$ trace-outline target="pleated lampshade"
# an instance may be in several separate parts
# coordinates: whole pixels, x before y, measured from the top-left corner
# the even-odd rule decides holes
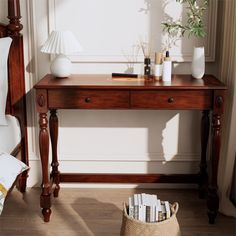
[[[60,54],[69,55],[78,52],[82,51],[82,48],[80,44],[71,31],[52,31],[49,37],[42,47],[41,50],[41,52],[51,54]]]
[[[55,58],[52,62],[50,67],[52,75],[59,78],[65,78],[70,76],[72,64],[70,60],[67,56],[67,55],[71,55],[77,52],[83,51],[82,50],[82,48],[80,44],[72,33],[73,32],[67,31],[52,31],[52,32],[49,36],[49,37],[42,47],[40,52],[51,54],[56,54]]]

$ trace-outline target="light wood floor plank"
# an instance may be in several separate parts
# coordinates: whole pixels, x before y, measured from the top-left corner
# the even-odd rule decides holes
[[[115,236],[119,236],[122,216],[122,202],[127,201],[128,197],[135,192],[139,193],[143,192],[148,193],[153,193],[158,195],[160,199],[172,202],[176,201],[180,204],[180,208],[177,217],[180,224],[181,230],[183,236],[236,236],[236,221],[234,218],[226,217],[220,214],[218,216],[215,225],[209,225],[206,213],[206,205],[205,200],[198,199],[197,190],[171,190],[123,189],[69,189],[67,188],[61,189],[59,198],[53,200],[52,214],[50,223],[44,223],[42,219],[41,212],[39,206],[39,202],[40,188],[31,188],[23,195],[14,189],[10,195],[6,202],[4,210],[0,219],[0,236],[46,236]]]

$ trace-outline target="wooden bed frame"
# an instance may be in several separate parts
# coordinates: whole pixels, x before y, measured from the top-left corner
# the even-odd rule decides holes
[[[12,43],[10,49],[8,61],[8,95],[6,109],[6,114],[9,114],[17,118],[19,122],[21,131],[21,141],[14,150],[13,149],[11,154],[15,156],[19,155],[21,161],[28,165],[28,153],[27,130],[26,107],[25,80],[24,73],[24,65],[23,42],[23,37],[20,32],[23,28],[23,27],[20,21],[21,17],[20,10],[20,4],[19,0],[8,0],[8,14],[9,24],[4,24],[0,23],[0,38],[10,36],[12,39]],[[18,183],[17,187],[21,192],[25,192],[26,188],[26,183],[28,175],[26,171],[21,174],[18,179]]]

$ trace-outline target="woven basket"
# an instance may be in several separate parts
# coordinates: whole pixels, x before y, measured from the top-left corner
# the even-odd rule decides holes
[[[132,217],[128,216],[127,211],[127,207],[125,203],[124,204],[123,215],[121,231],[121,236],[179,236],[181,235],[179,225],[176,216],[179,207],[178,203],[174,203],[171,207],[172,214],[170,218],[166,220],[160,222],[152,223],[148,223],[133,219]]]

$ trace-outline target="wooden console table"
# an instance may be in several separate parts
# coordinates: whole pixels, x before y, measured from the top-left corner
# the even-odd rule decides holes
[[[221,118],[224,108],[226,86],[213,76],[206,74],[202,80],[193,79],[190,75],[173,75],[171,84],[166,84],[162,81],[128,80],[113,80],[110,75],[73,75],[68,78],[59,79],[55,78],[51,75],[47,75],[35,85],[36,93],[36,104],[39,115],[39,124],[40,128],[39,141],[42,169],[42,191],[40,199],[40,203],[45,222],[50,221],[51,207],[51,197],[52,187],[56,186],[53,191],[54,197],[58,197],[60,187],[59,182],[88,182],[99,183],[103,182],[118,183],[166,183],[170,182],[179,183],[198,183],[200,197],[204,197],[207,188],[207,201],[209,222],[214,223],[218,211],[219,201],[217,190],[217,174],[219,158],[221,138]],[[197,174],[177,174],[173,175],[155,174],[73,174],[60,173],[58,169],[59,164],[57,154],[58,124],[58,119],[56,113],[56,109],[135,109],[202,110],[201,135],[201,155],[200,172]],[[206,153],[210,126],[209,111],[211,111],[211,121],[212,131],[210,163],[208,177],[207,168]],[[49,175],[48,166],[49,144],[48,124],[47,113],[50,109],[49,127],[52,147],[52,171]]]

